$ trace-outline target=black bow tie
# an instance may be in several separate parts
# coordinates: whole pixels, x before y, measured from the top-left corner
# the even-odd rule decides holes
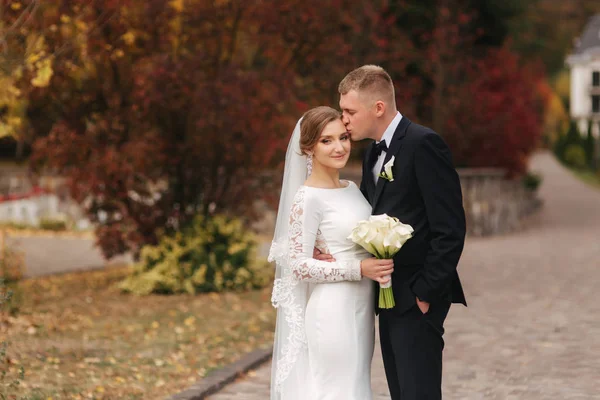
[[[369,168],[373,168],[377,162],[378,159],[382,152],[388,150],[385,140],[383,140],[373,146],[372,152],[369,165],[368,164]]]
[[[373,149],[374,155],[375,157],[379,157],[383,151],[386,151],[387,153],[388,148],[385,140],[382,140],[374,146],[374,151]]]

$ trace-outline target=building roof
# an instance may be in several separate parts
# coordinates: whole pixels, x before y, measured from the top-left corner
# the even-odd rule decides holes
[[[579,40],[579,42],[575,50],[574,54],[580,54],[584,53],[588,50],[594,48],[600,47],[600,13],[590,18]]]

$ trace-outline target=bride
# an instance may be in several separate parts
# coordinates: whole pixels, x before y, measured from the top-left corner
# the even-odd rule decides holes
[[[329,107],[316,107],[305,113],[295,127],[287,152],[283,183],[274,238],[269,259],[276,262],[276,275],[272,297],[273,305],[278,309],[274,348],[271,387],[271,400],[371,400],[372,396],[370,381],[371,363],[374,346],[374,281],[365,276],[371,276],[381,283],[386,282],[393,269],[393,260],[377,260],[347,238],[358,221],[369,218],[372,208],[353,182],[339,180],[339,172],[347,163],[351,148],[350,136],[341,120],[341,113]],[[312,258],[316,248],[321,253],[330,254],[335,261],[325,261]]]

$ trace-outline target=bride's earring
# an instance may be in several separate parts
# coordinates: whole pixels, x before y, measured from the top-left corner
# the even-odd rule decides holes
[[[308,153],[307,158],[307,176],[310,176],[312,172],[313,162],[313,157],[312,153]]]

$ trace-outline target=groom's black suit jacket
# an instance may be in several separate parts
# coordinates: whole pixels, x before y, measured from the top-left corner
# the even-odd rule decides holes
[[[371,205],[373,215],[385,214],[398,218],[402,223],[409,224],[414,228],[413,237],[407,241],[394,258],[394,271],[392,275],[392,285],[396,305],[393,310],[401,314],[416,304],[416,297],[431,303],[444,300],[467,305],[457,270],[457,265],[463,249],[466,227],[459,177],[453,165],[449,148],[440,136],[429,128],[413,123],[403,116],[396,130],[385,156],[385,165],[394,155],[393,182],[380,177],[376,185],[370,166],[374,165],[373,144],[367,149],[363,163],[363,176],[360,189]],[[377,283],[376,305],[380,288]]]

